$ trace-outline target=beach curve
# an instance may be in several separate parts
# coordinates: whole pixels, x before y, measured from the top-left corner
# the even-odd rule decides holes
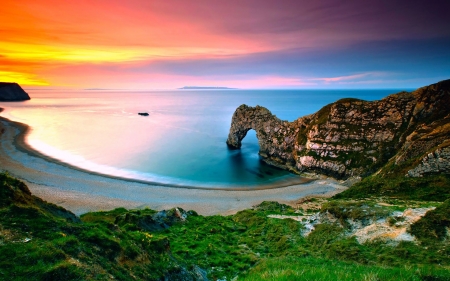
[[[53,203],[63,206],[77,214],[81,214],[89,211],[108,210],[118,207],[133,208],[140,208],[147,207],[158,210],[171,208],[177,206],[186,209],[192,209],[203,215],[224,214],[230,214],[240,210],[248,208],[263,201],[277,201],[287,203],[291,203],[302,197],[315,194],[333,194],[344,189],[337,181],[331,179],[313,180],[300,177],[296,180],[263,185],[251,189],[244,187],[231,188],[203,187],[158,183],[106,175],[82,169],[49,157],[35,150],[24,141],[30,129],[28,125],[16,122],[0,117],[0,167],[16,177],[26,182],[33,194]]]

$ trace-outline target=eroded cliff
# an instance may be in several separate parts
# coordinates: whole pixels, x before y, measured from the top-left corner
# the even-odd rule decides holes
[[[0,82],[0,101],[19,101],[30,100],[30,98],[28,94],[16,83],[2,82]]]
[[[326,106],[314,114],[302,117],[292,122],[280,120],[267,109],[259,106],[251,107],[244,105],[239,106],[233,115],[227,143],[229,147],[238,149],[241,145],[241,141],[250,129],[255,129],[260,148],[259,152],[265,162],[296,172],[315,172],[341,178],[371,174],[388,164],[405,166],[405,176],[422,176],[428,173],[449,172],[448,165],[449,158],[447,152],[450,145],[450,79],[410,92],[402,92],[391,95],[381,100],[372,102],[354,99],[343,99]]]

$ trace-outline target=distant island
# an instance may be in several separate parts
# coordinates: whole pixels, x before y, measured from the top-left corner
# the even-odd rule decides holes
[[[207,89],[211,90],[228,90],[237,89],[235,88],[224,87],[220,87],[202,86],[185,86],[181,88],[177,88],[179,89],[186,90],[184,89],[191,90],[199,90],[199,89],[203,90]]]

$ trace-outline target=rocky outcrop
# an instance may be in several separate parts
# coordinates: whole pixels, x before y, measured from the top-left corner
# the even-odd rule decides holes
[[[48,218],[54,218],[63,219],[69,222],[80,223],[80,219],[73,213],[59,206],[47,202],[33,195],[26,184],[19,180],[11,177],[7,173],[3,172],[0,175],[0,209],[15,206],[20,206],[35,210],[39,214]]]
[[[227,142],[228,146],[233,149],[237,149],[241,147],[241,142],[251,128],[256,131],[260,149],[259,154],[268,162],[274,162],[271,164],[282,163],[286,167],[294,169],[295,159],[292,151],[295,144],[295,136],[299,129],[293,124],[279,119],[275,116],[266,108],[258,106],[254,107],[250,107],[246,105],[242,105],[236,109],[232,118],[232,122]]]
[[[151,215],[145,215],[129,213],[119,216],[117,216],[114,223],[120,226],[127,224],[132,224],[139,229],[145,231],[158,231],[166,229],[177,223],[184,223],[189,216],[196,216],[197,214],[193,211],[186,211],[181,208],[174,208],[170,210],[163,210]]]
[[[354,99],[343,99],[324,107],[314,114],[302,117],[292,122],[282,121],[272,114],[268,109],[259,106],[253,107],[242,105],[237,108],[233,116],[227,143],[229,147],[237,149],[241,147],[241,141],[250,129],[255,129],[260,148],[259,152],[263,160],[271,164],[296,172],[316,172],[333,176],[337,178],[347,178],[353,176],[367,175],[376,171],[390,161],[394,161],[394,165],[400,165],[434,151],[438,147],[443,148],[450,145],[446,143],[450,135],[450,79],[410,92],[401,92],[387,97],[381,100],[372,102]]]
[[[435,173],[450,173],[450,147],[446,147],[442,149],[438,149],[433,152],[428,154],[424,157],[419,165],[412,169],[408,171],[407,175],[411,177],[421,177],[428,174]]]
[[[323,211],[310,215],[304,216],[300,221],[303,226],[302,235],[307,237],[319,224],[338,225],[345,229],[344,235],[348,237],[355,237],[358,242],[362,244],[367,242],[382,241],[395,245],[402,241],[416,241],[416,237],[410,233],[411,225],[417,222],[428,212],[435,209],[435,207],[421,208],[408,208],[403,211],[393,211],[387,212],[386,209],[376,205],[374,206],[364,205],[359,208],[364,214],[362,217],[355,218],[347,217],[338,217],[334,214],[327,211]],[[351,213],[352,207],[347,206],[342,208],[345,213]]]
[[[0,82],[0,101],[19,101],[30,100],[30,98],[28,94],[16,83],[2,82]]]

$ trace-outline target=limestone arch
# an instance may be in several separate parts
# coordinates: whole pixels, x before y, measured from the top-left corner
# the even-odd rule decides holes
[[[242,145],[242,141],[250,130],[254,130],[256,134],[260,148],[264,145],[263,140],[260,135],[264,130],[263,126],[264,122],[269,119],[273,119],[275,117],[266,108],[258,106],[254,107],[250,107],[246,105],[240,105],[236,110],[233,115],[230,129],[227,141],[226,142],[229,148],[234,149],[239,149]]]

